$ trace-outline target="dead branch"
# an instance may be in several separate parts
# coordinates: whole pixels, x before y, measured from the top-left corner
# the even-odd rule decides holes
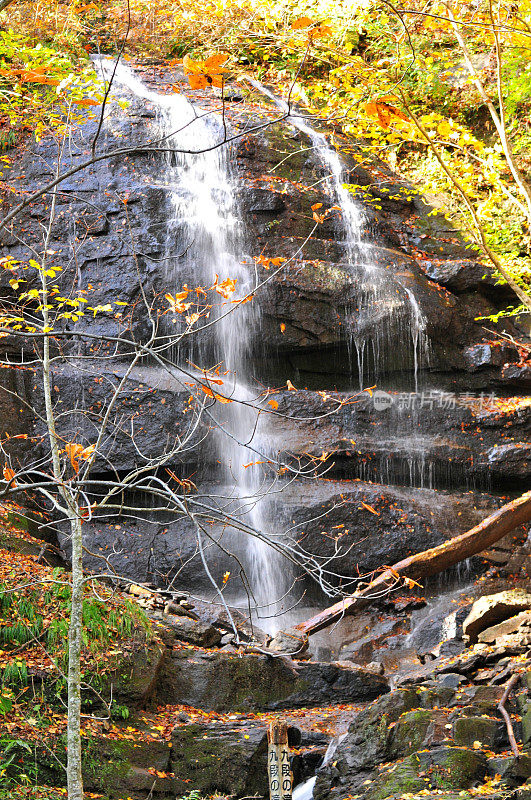
[[[395,586],[398,579],[405,578],[416,580],[438,573],[488,548],[513,529],[531,520],[531,491],[497,510],[478,525],[466,532],[430,549],[406,558],[387,568],[361,590],[296,626],[296,630],[308,635],[318,632],[342,618],[346,614],[351,614],[367,604],[370,600]]]
[[[505,707],[505,704],[513,687],[516,683],[519,677],[519,673],[514,673],[508,681],[501,699],[497,707],[504,719],[506,726],[509,740],[514,756],[518,759],[520,755],[513,728],[511,719]]]

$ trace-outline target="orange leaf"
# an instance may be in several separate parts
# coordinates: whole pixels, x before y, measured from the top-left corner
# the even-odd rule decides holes
[[[286,383],[287,387],[289,391],[297,391],[296,387],[292,384],[292,382],[288,379]]]
[[[272,408],[273,410],[277,410],[279,406],[279,404],[276,400],[272,399],[268,401],[268,403]]]
[[[326,20],[313,27],[309,34],[312,39],[325,37],[332,33],[332,29],[330,25],[330,20]]]
[[[64,451],[69,458],[72,466],[76,474],[79,472],[79,453],[83,450],[83,446],[79,444],[67,443],[65,446]]]
[[[284,333],[286,329],[286,327],[285,323],[280,323],[280,329],[281,333]]]
[[[229,57],[229,53],[219,53],[213,55],[206,59],[204,63],[205,70],[209,73],[213,74],[218,72],[220,67],[227,61]]]
[[[231,303],[236,304],[243,304],[252,301],[254,298],[254,294],[250,294],[245,297],[240,299],[232,300]]]
[[[204,68],[204,62],[193,60],[187,53],[183,58],[182,62],[184,68],[185,74],[194,73],[201,73]]]
[[[205,372],[205,379],[210,383],[218,385],[223,385],[224,381],[218,377],[212,375]]]
[[[378,512],[371,506],[362,501],[361,505],[366,509],[375,515],[379,516],[381,514]]]
[[[186,285],[185,285],[182,292],[178,293],[173,297],[170,293],[165,294],[165,298],[168,302],[173,312],[181,314],[185,312],[191,305],[191,303],[183,303],[182,301],[188,297],[189,291]]]
[[[230,403],[233,401],[229,398],[227,398],[219,394],[214,392],[208,387],[201,385],[202,391],[208,396],[224,404]]]
[[[80,444],[72,443],[66,443],[64,450],[70,460],[73,468],[77,475],[79,471],[79,460],[87,460],[91,457],[95,450],[95,445],[91,445],[86,447]]]
[[[237,281],[237,279],[232,279],[228,278],[220,283],[218,281],[218,275],[216,275],[214,284],[209,288],[213,289],[221,295],[226,299],[229,299],[234,292]]]
[[[9,482],[13,480],[15,476],[15,471],[6,464],[5,465],[3,469],[3,475],[5,480]],[[13,485],[16,486],[16,481],[13,481]]]
[[[199,74],[189,73],[187,76],[189,81],[190,87],[195,90],[200,89],[207,88],[209,85],[209,81],[204,74]]]
[[[80,100],[76,101],[77,106],[86,107],[94,106],[99,105],[97,101],[90,98]]]
[[[291,29],[298,30],[307,28],[313,24],[313,22],[308,16],[303,16],[298,18],[291,23]]]
[[[315,204],[311,206],[311,210],[314,211],[315,211],[320,208],[322,208],[323,204],[321,203],[315,203]]]

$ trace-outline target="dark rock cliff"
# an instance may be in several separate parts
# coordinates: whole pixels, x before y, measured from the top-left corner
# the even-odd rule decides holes
[[[425,324],[429,355],[420,366],[425,399],[411,410],[403,399],[411,396],[413,363],[406,318],[399,317],[386,333],[387,351],[380,364],[378,389],[394,389],[391,407],[377,410],[371,397],[343,404],[337,414],[315,421],[329,407],[321,389],[342,401],[358,386],[358,365],[352,333],[363,290],[348,263],[341,217],[333,213],[315,229],[310,206],[322,202],[324,212],[334,202],[319,189],[327,172],[312,153],[304,134],[286,120],[260,131],[248,132],[270,110],[250,94],[244,103],[227,108],[228,124],[240,137],[230,149],[249,257],[294,258],[256,293],[257,323],[250,343],[254,377],[258,383],[277,387],[289,380],[308,391],[275,393],[281,416],[270,420],[272,446],[287,458],[330,453],[331,480],[292,485],[284,496],[283,517],[304,531],[305,546],[320,554],[334,546],[334,531],[343,531],[342,568],[350,575],[371,570],[429,544],[436,544],[478,521],[501,502],[496,493],[518,490],[529,480],[529,365],[510,341],[486,332],[476,317],[498,310],[508,299],[455,230],[409,187],[380,164],[362,166],[347,154],[345,179],[357,190],[363,211],[364,256],[389,273],[399,296],[412,291]],[[149,323],[137,304],[143,292],[150,300],[194,280],[190,275],[169,276],[164,266],[168,243],[169,188],[163,182],[164,157],[143,152],[99,161],[59,183],[57,219],[48,246],[63,269],[57,280],[63,293],[89,289],[92,306],[123,300],[129,310],[122,320],[109,312],[84,316],[84,338],[70,336],[66,321],[62,363],[53,370],[57,407],[70,410],[60,421],[62,435],[90,439],[90,412],[102,408],[105,389],[91,362],[98,335],[112,336],[126,325],[139,340]],[[143,363],[126,381],[95,471],[132,469],[142,451],[153,453],[179,431],[186,395],[151,365]],[[202,572],[189,524],[176,520],[149,523],[103,518],[86,525],[87,547],[110,556],[117,568],[135,579],[163,583],[173,578],[197,585]],[[0,399],[5,431],[13,437],[25,432],[42,438],[43,430],[24,404],[12,402],[13,390],[38,409],[42,407],[38,371],[20,365],[2,372]],[[47,138],[17,154],[4,178],[16,191],[4,197],[4,210],[52,178],[57,164],[57,142]],[[160,131],[154,106],[134,98],[126,111],[116,108],[105,126],[99,150],[132,145],[143,147]],[[29,205],[2,237],[3,254],[25,262],[40,245],[50,200],[47,194]],[[197,433],[204,440],[199,457],[193,448],[169,466],[181,475],[195,473],[201,481],[211,481],[216,456],[208,430]],[[96,122],[89,119],[76,130],[61,163],[66,170],[88,158]],[[121,420],[134,408],[137,425],[136,448],[121,429]],[[362,333],[367,342],[386,324],[377,309]],[[22,439],[6,445],[22,462],[36,450]],[[173,255],[187,250],[186,230],[173,229]],[[23,355],[10,336],[1,341],[15,363]],[[7,271],[0,276],[3,298],[14,298]],[[122,370],[118,363],[103,378],[116,383]],[[317,516],[331,508],[325,525],[304,522]],[[453,391],[451,404],[432,390]],[[164,78],[152,76],[154,86],[163,87]],[[268,270],[258,265],[260,279],[268,278]],[[195,92],[199,104],[212,101]]]

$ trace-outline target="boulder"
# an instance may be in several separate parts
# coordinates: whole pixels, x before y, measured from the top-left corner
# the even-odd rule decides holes
[[[267,763],[267,744],[266,725],[262,723],[235,720],[225,724],[186,725],[176,727],[172,734],[171,771],[175,776],[173,780],[173,797],[188,796],[191,786],[204,797],[215,795],[229,795],[237,797],[250,796],[264,797],[268,786]]]
[[[166,662],[158,687],[158,697],[162,703],[181,704],[216,711],[234,710],[241,711],[311,707],[355,702],[376,697],[389,691],[389,684],[384,677],[349,664],[309,662],[297,663],[295,668],[283,658],[258,655],[236,655],[223,651],[207,653],[187,650],[176,650]]]
[[[303,634],[291,627],[290,629],[278,631],[267,645],[267,649],[275,653],[284,653],[294,657],[299,656],[307,651],[309,646],[309,637]]]
[[[391,796],[399,796],[405,793],[415,793],[423,789],[433,789],[448,792],[468,789],[475,784],[477,780],[484,777],[487,770],[485,757],[480,753],[466,748],[442,746],[431,750],[414,753],[396,766],[386,769],[376,779],[365,795],[372,800],[386,800]]]
[[[333,762],[325,766],[318,774],[314,794],[316,800],[344,797],[348,794],[357,792],[373,774],[375,766],[388,760],[388,749],[392,736],[392,727],[402,715],[414,710],[419,706],[419,695],[415,689],[408,688],[394,691],[378,700],[367,708],[358,713],[350,725],[347,735],[337,748]]]
[[[497,756],[489,758],[487,763],[490,774],[495,775],[501,775],[504,785],[515,786],[521,784],[523,780],[531,778],[531,753],[521,753],[518,759],[513,755]]]
[[[456,744],[473,748],[474,742],[480,742],[483,747],[492,750],[504,740],[503,722],[497,719],[480,716],[467,717],[463,715],[456,719],[453,725],[452,734]]]
[[[513,345],[502,342],[491,342],[487,343],[480,343],[467,347],[464,351],[464,356],[467,367],[471,372],[481,368],[494,366],[499,367],[511,362],[519,362],[519,354],[517,348]]]
[[[472,644],[478,641],[479,633],[524,611],[531,610],[531,594],[519,589],[513,589],[482,597],[474,603],[470,612],[463,624],[463,633]]]
[[[402,758],[421,749],[439,744],[449,737],[446,727],[450,712],[435,711],[428,709],[416,709],[405,713],[398,720],[392,731],[392,736],[388,748],[388,753],[392,759]]]
[[[422,268],[430,279],[456,292],[462,292],[467,290],[487,287],[495,284],[491,269],[477,261],[464,259],[452,260],[437,260],[423,260]]]
[[[165,667],[167,655],[165,647],[157,642],[153,641],[143,643],[139,642],[135,643],[130,651],[116,670],[105,678],[106,685],[113,685],[113,695],[118,703],[127,705],[131,709],[142,707],[156,696],[160,679]]]
[[[484,630],[479,633],[478,638],[479,642],[492,644],[500,639],[502,643],[509,640],[514,641],[521,639],[523,644],[531,643],[531,610],[528,610]]]
[[[194,620],[184,616],[168,614],[164,616],[164,622],[165,626],[170,628],[176,639],[187,642],[201,647],[210,648],[220,644],[222,639],[222,634],[214,627],[199,620]]]

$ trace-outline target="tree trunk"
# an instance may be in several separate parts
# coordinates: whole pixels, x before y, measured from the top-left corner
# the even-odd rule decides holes
[[[71,578],[72,594],[68,646],[68,711],[67,734],[67,774],[68,800],[83,800],[83,785],[81,763],[81,743],[80,726],[81,706],[80,683],[80,662],[82,642],[82,613],[83,591],[82,552],[82,537],[81,520],[77,517],[72,517],[70,521],[71,525],[72,545],[72,569]]]
[[[395,585],[398,578],[409,578],[415,580],[435,574],[488,548],[513,529],[531,520],[531,491],[499,509],[472,529],[438,546],[409,557],[386,569],[366,587],[295,627],[301,633],[310,635],[319,631],[338,621],[343,616],[366,605],[373,598]]]

